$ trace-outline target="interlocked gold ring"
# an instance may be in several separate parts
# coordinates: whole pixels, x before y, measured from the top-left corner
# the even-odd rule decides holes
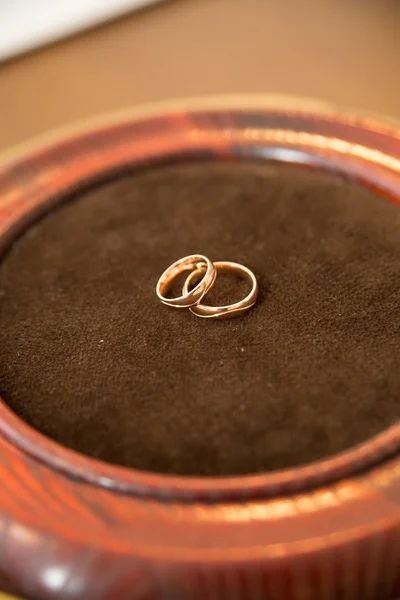
[[[258,283],[252,271],[246,267],[240,264],[228,261],[219,261],[214,263],[217,271],[230,271],[237,272],[251,282],[251,291],[245,298],[240,301],[230,305],[224,306],[214,306],[203,304],[200,300],[197,304],[190,307],[190,311],[198,317],[207,318],[221,318],[238,315],[246,311],[255,304],[258,294]],[[201,265],[188,276],[183,286],[182,294],[188,294],[192,284],[204,273],[205,266]]]
[[[205,256],[194,254],[183,258],[172,264],[161,276],[158,281],[156,288],[156,292],[158,297],[163,304],[178,308],[188,308],[196,305],[211,288],[216,278],[216,269],[213,263]],[[180,274],[185,271],[189,271],[198,272],[200,268],[203,276],[200,282],[191,290],[187,289],[182,296],[171,298],[165,296],[174,279]]]

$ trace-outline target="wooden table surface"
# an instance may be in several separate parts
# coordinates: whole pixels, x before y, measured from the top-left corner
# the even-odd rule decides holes
[[[187,96],[228,93],[286,93],[324,99],[346,107],[357,108],[400,117],[400,4],[396,0],[246,0],[171,0],[81,35],[0,65],[0,151],[37,135],[78,120],[142,103]]]

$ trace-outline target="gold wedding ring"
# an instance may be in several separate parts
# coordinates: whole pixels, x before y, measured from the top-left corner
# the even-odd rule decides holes
[[[251,289],[249,293],[244,299],[232,304],[224,306],[215,306],[204,304],[200,301],[195,305],[190,307],[190,311],[198,317],[207,318],[224,318],[232,316],[236,316],[247,311],[255,304],[258,294],[258,283],[252,271],[246,267],[240,264],[228,261],[219,261],[214,263],[218,272],[232,272],[237,273],[241,276],[249,280],[251,284]],[[195,271],[190,274],[184,283],[182,293],[187,294],[193,284],[198,278],[204,274],[204,266],[202,265]]]
[[[161,275],[156,287],[157,296],[162,303],[177,308],[187,308],[198,317],[207,318],[224,318],[238,315],[247,311],[255,304],[258,294],[258,284],[254,273],[246,267],[240,264],[228,261],[220,261],[213,263],[205,256],[195,254],[182,258],[174,263]],[[210,290],[216,279],[217,271],[236,273],[248,280],[252,286],[248,295],[238,302],[224,306],[215,306],[204,304],[202,300]],[[191,271],[183,284],[181,297],[168,298],[166,295],[174,280],[185,271]]]
[[[197,304],[213,285],[216,277],[216,270],[214,265],[206,256],[194,254],[183,258],[174,263],[162,274],[157,283],[156,292],[159,299],[163,304],[178,308],[188,308]],[[182,296],[171,298],[165,296],[171,286],[174,279],[182,273],[186,271],[195,271],[204,267],[202,280],[192,290],[184,292]]]

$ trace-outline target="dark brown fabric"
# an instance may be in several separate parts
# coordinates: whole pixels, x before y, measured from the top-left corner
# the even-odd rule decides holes
[[[380,431],[398,419],[400,394],[400,208],[360,187],[335,176],[271,164],[202,162],[160,168],[129,175],[99,186],[47,216],[16,242],[0,267],[0,393],[17,413],[43,432],[62,443],[96,457],[137,468],[185,474],[240,474],[297,465],[344,450]],[[262,293],[255,308],[238,319],[212,322],[158,304],[154,287],[161,272],[174,260],[191,253],[204,253],[212,259],[242,262],[256,272]],[[230,302],[245,292],[246,285],[233,277],[221,276],[215,286],[214,301]]]

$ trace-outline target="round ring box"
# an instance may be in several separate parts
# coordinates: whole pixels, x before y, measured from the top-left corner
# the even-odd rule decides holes
[[[367,439],[337,453],[307,463],[270,471],[216,476],[159,473],[117,465],[91,457],[60,444],[27,423],[2,400],[0,407],[0,476],[2,484],[0,499],[0,579],[3,590],[36,599],[77,599],[204,600],[208,598],[227,600],[328,600],[394,598],[400,594],[400,426],[396,419]],[[181,164],[253,161],[259,164],[289,165],[310,177],[326,173],[372,191],[376,202],[396,211],[400,198],[400,132],[376,119],[356,117],[317,102],[303,103],[278,97],[216,99],[158,107],[103,120],[56,136],[3,157],[0,167],[0,238],[3,261],[29,231],[68,199],[126,172],[159,169],[160,165]],[[267,289],[262,302],[269,302]]]

